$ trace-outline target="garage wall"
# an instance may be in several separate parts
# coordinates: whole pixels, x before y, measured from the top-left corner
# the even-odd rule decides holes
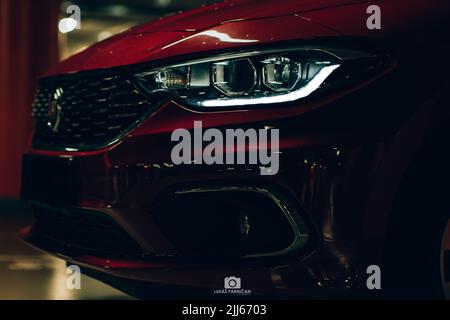
[[[31,118],[31,105],[38,75],[45,71],[48,67],[58,61],[57,24],[59,9],[59,0],[38,1],[34,0],[0,0],[0,197],[18,197],[20,190],[20,177],[21,155],[25,148],[32,129]]]

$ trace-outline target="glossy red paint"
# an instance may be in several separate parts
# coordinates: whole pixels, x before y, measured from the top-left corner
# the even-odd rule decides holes
[[[383,10],[383,29],[372,32],[365,27],[367,16],[366,9],[370,1],[359,0],[301,1],[290,0],[285,2],[267,1],[234,1],[208,6],[195,11],[169,16],[143,26],[134,28],[124,33],[105,40],[90,47],[84,51],[69,58],[48,71],[44,76],[68,73],[148,62],[162,61],[184,55],[219,52],[227,49],[252,46],[256,47],[288,41],[346,35],[378,37],[402,33],[409,30],[411,26],[417,28],[446,18],[449,11],[447,0],[435,0],[424,2],[420,0],[409,0],[408,5],[409,9],[405,11],[403,1],[375,1]],[[436,7],[443,8],[437,15],[434,9]],[[207,33],[213,31],[220,36]],[[248,40],[253,42],[240,42],[240,40]],[[354,19],[347,19],[350,15]],[[234,41],[228,38],[239,40]]]
[[[332,36],[336,33],[306,20],[299,16],[293,16],[278,18],[271,18],[267,20],[247,21],[240,21],[218,26],[213,29],[220,37],[203,32],[181,31],[165,31],[152,33],[132,34],[124,34],[95,45],[57,65],[43,76],[48,76],[83,71],[101,68],[107,68],[160,60],[201,53],[216,52],[239,47],[245,48],[252,44],[263,45],[277,41],[294,40],[283,32],[286,28],[298,30],[294,39]],[[270,29],[261,34],[262,27],[268,24],[272,25]],[[239,41],[229,41],[227,37],[236,38]],[[226,41],[220,40],[221,36],[227,36]],[[239,42],[246,39],[251,42]],[[131,46],[135,50],[128,50]]]
[[[356,3],[367,2],[367,0],[325,0],[320,1],[312,0],[301,1],[293,0],[281,1],[271,0],[267,1],[249,0],[240,1],[233,0],[213,4],[196,9],[162,18],[150,24],[136,27],[129,32],[142,33],[160,31],[195,30],[203,30],[221,25],[240,21],[261,19],[285,16],[339,6],[343,6]]]
[[[350,5],[311,11],[302,14],[304,18],[309,19],[317,23],[323,24],[339,33],[349,36],[364,36],[389,37],[409,34],[412,32],[422,32],[426,29],[432,29],[439,25],[447,20],[450,13],[450,5],[448,1],[444,0],[433,0],[429,1],[413,0],[408,2],[400,1],[367,1],[360,3],[355,3]],[[366,19],[348,19],[349,16],[356,17],[360,17],[362,12],[366,12],[367,8],[369,4],[374,4],[380,7],[382,15],[382,28],[379,30],[369,31],[366,27]],[[435,8],[440,8],[438,13]]]

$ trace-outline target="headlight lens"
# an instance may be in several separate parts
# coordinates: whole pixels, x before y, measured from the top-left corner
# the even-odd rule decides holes
[[[334,49],[304,48],[300,49],[288,49],[280,51],[252,52],[227,56],[223,56],[160,68],[134,75],[140,86],[150,95],[160,92],[169,93],[173,99],[179,100],[193,107],[224,107],[229,108],[243,106],[247,107],[293,101],[308,97],[314,93],[341,85],[352,80],[360,80],[378,70],[382,64],[382,59],[376,54],[360,50]]]
[[[189,85],[190,71],[190,66],[182,66],[175,68],[167,68],[169,69],[159,71],[155,76],[155,81],[159,87],[163,89],[174,90],[187,89]]]
[[[257,83],[257,75],[255,67],[250,59],[238,59],[234,60],[229,60],[212,63],[212,71],[213,83],[216,88],[228,96],[241,96],[250,94]]]
[[[282,56],[274,56],[262,61],[263,65],[263,83],[269,88],[275,91],[280,92],[284,92],[292,90],[297,83],[301,79],[302,73],[302,65],[301,63]]]

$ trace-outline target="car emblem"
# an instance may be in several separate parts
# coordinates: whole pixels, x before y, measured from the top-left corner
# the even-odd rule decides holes
[[[63,91],[61,88],[57,88],[52,95],[51,94],[50,101],[48,106],[47,121],[47,127],[51,129],[53,132],[57,132],[60,124],[61,118],[61,112],[62,108],[59,101]]]

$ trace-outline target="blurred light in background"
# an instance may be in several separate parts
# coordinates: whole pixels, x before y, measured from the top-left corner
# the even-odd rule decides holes
[[[74,19],[70,17],[66,18],[64,18],[60,20],[58,26],[59,30],[61,33],[65,33],[70,32],[76,29],[77,23],[78,22]]]

